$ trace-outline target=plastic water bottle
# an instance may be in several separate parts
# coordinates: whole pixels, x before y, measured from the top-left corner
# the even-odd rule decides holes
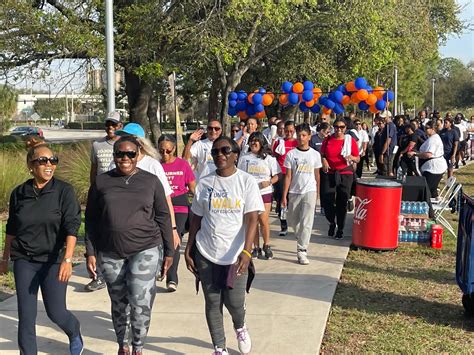
[[[405,202],[403,201],[401,201],[400,214],[404,214],[405,212],[404,213],[405,209]]]
[[[429,206],[427,202],[424,201],[422,204],[423,208],[423,212],[421,213],[425,214],[428,214],[429,210]]]
[[[286,207],[282,208],[281,207],[280,218],[282,220],[286,220],[287,218],[287,211],[288,211]]]
[[[406,202],[406,212],[407,214],[411,214],[412,212],[412,206],[411,202]]]
[[[396,175],[396,179],[399,181],[402,181],[403,179],[403,169],[400,167],[398,167]]]
[[[422,207],[421,202],[415,202],[415,214],[421,214],[422,212]]]

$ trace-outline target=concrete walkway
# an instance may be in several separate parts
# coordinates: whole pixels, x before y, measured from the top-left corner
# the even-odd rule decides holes
[[[247,322],[253,344],[252,354],[318,354],[334,294],[348,251],[353,218],[349,215],[344,239],[340,241],[327,237],[327,224],[323,216],[316,215],[309,253],[310,265],[303,266],[296,263],[296,243],[292,232],[285,237],[278,237],[279,222],[272,216],[272,244],[275,256],[273,260],[256,260],[257,276],[247,297]],[[164,283],[156,283],[159,287],[153,310],[152,321],[145,348],[145,354],[212,354],[212,347],[204,313],[204,302],[202,292],[196,295],[194,287],[194,277],[186,270],[183,257],[179,271],[180,281],[178,292],[167,294]],[[91,293],[83,292],[83,287],[88,281],[84,264],[74,267],[74,274],[69,284],[67,299],[69,308],[80,320],[86,349],[83,354],[116,354],[117,347],[110,317],[110,302],[105,289]],[[38,302],[37,335],[38,347],[41,354],[68,354],[68,338],[47,318],[42,302]],[[17,313],[16,296],[0,303],[0,355],[17,354]],[[225,310],[225,327],[230,354],[239,354],[237,344],[229,314]]]

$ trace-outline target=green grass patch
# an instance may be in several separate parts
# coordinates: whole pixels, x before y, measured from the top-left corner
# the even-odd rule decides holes
[[[456,238],[445,231],[442,250],[436,250],[425,246],[411,245],[401,245],[396,251],[383,253],[363,251],[350,251],[334,299],[321,350],[324,353],[474,353],[474,319],[465,317],[461,300],[462,294],[455,280]],[[460,170],[456,174],[458,181],[462,183],[464,191],[470,195],[474,195],[474,164]],[[447,212],[446,216],[452,220],[453,226],[457,224],[458,215]]]

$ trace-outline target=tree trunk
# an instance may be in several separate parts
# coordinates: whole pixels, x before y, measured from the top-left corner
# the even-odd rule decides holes
[[[215,119],[217,118],[218,112],[218,97],[220,89],[220,82],[218,76],[216,75],[212,80],[212,82],[209,94],[208,113],[208,120]]]
[[[240,82],[242,75],[235,75],[235,74],[230,77],[228,77],[226,81],[227,85],[222,89],[221,94],[222,103],[221,104],[221,121],[223,128],[223,134],[230,136],[231,124],[231,118],[228,114],[228,97],[229,93],[233,91],[237,86]]]
[[[152,95],[150,99],[148,104],[147,115],[148,118],[151,131],[151,136],[150,138],[156,147],[158,139],[160,137],[161,133],[160,126],[158,120],[157,113],[158,115],[158,102],[156,93],[152,93]]]
[[[293,117],[298,108],[298,106],[296,105],[294,106],[288,106],[284,108],[282,108],[280,116],[284,121],[291,120],[292,120]]]
[[[147,115],[149,103],[152,96],[152,91],[151,86],[144,81],[130,70],[128,68],[125,72],[125,87],[128,99],[129,105],[130,122],[134,122],[141,125],[148,135],[150,131],[150,122]]]

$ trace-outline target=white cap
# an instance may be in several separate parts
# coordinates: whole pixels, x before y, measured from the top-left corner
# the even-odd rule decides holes
[[[383,118],[390,117],[390,118],[392,117],[392,113],[388,110],[385,110],[379,114],[379,117]]]
[[[121,120],[121,116],[119,111],[112,111],[114,112],[109,112],[105,120],[106,121],[111,121],[115,123],[119,123]]]

